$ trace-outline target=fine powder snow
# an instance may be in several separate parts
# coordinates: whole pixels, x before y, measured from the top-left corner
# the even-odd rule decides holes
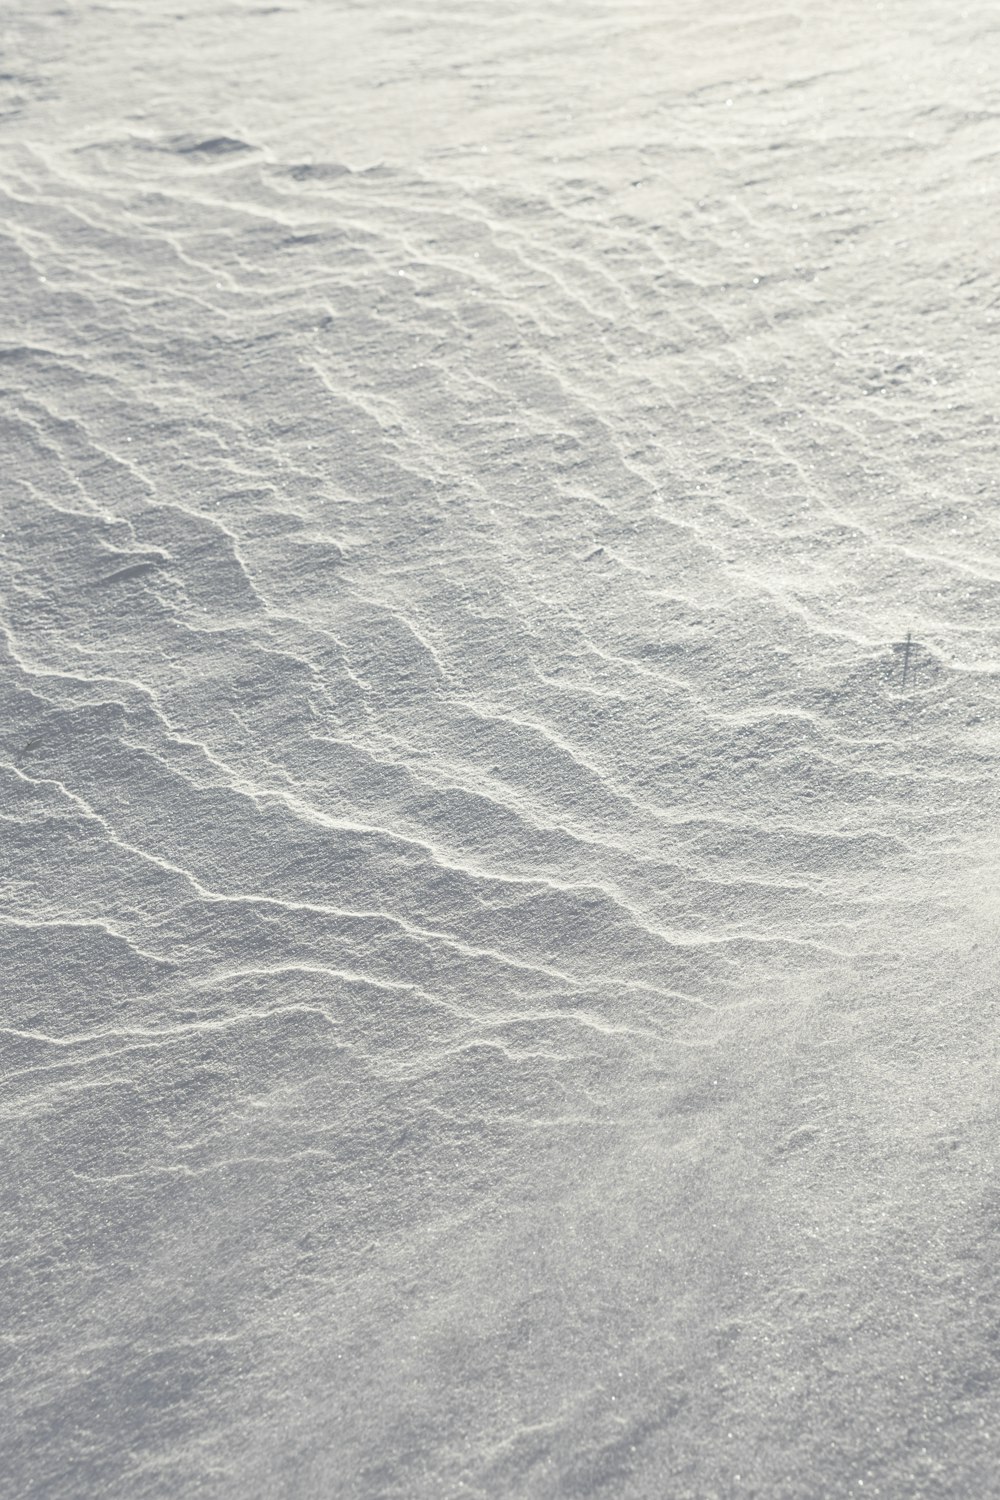
[[[998,479],[1000,24],[985,0],[807,0],[793,9],[737,0],[9,0],[0,19],[0,1046],[3,1058],[0,1489],[19,1500],[829,1500],[1000,1496],[1000,1223],[995,955],[1000,823],[1000,483]]]

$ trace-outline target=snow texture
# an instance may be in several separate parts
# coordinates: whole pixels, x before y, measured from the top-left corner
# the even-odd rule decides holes
[[[0,927],[3,1079],[0,1469],[10,1500],[825,1500],[1000,1496],[1000,1314],[996,972],[1000,714],[1000,516],[997,473],[1000,25],[985,0],[807,0],[792,10],[751,0],[181,0],[5,0],[0,59]]]

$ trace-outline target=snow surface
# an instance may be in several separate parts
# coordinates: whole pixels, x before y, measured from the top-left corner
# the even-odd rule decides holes
[[[286,1497],[290,1500],[700,1500],[1000,1496],[1000,1311],[996,988],[1000,573],[997,461],[1000,28],[993,3],[665,0],[6,1],[0,23],[0,387],[0,762],[4,1385],[0,1464],[11,1500]]]

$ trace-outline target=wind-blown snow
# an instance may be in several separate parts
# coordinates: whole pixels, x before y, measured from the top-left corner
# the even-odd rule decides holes
[[[0,1464],[16,1497],[695,1500],[985,1496],[996,1492],[1000,1444],[995,944],[1000,634],[996,164],[1000,150],[1000,33],[993,5],[914,0],[763,10],[747,1],[297,0],[297,4],[7,1],[0,47],[1,412],[0,775],[5,1389]]]

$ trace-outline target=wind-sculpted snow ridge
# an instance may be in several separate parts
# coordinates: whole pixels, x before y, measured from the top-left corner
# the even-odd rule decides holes
[[[23,1500],[98,1497],[707,1500],[989,1496],[998,1474],[995,936],[1000,546],[996,506],[996,235],[989,178],[1000,141],[996,17],[930,0],[785,11],[646,0],[560,6],[211,1],[183,13],[143,0],[107,7],[13,0],[0,68],[0,412],[5,456],[0,521],[0,885],[4,1379],[0,1471]]]

